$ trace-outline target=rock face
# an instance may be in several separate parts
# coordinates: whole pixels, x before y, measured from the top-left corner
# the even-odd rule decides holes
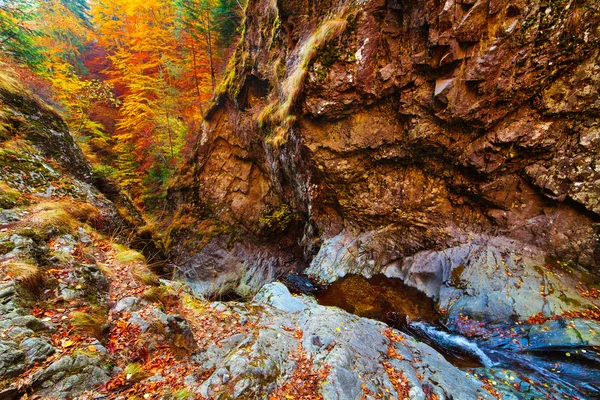
[[[600,266],[600,240],[598,234],[600,186],[600,97],[597,89],[600,66],[600,5],[595,1],[559,2],[491,0],[424,2],[389,0],[323,2],[250,0],[244,33],[229,74],[200,134],[196,153],[170,190],[173,205],[181,205],[170,229],[173,259],[185,272],[205,282],[203,264],[187,254],[202,254],[208,242],[228,252],[237,245],[248,249],[244,261],[256,265],[265,257],[279,259],[278,270],[310,265],[309,272],[328,282],[349,273],[396,275],[438,299],[442,308],[466,307],[476,316],[521,319],[532,312],[559,313],[567,307],[558,300],[562,293],[585,308],[592,305],[579,297],[572,282],[552,283],[559,290],[537,295],[546,278],[534,268],[567,264],[595,273]],[[489,299],[484,298],[488,279],[496,282]],[[510,285],[509,300],[500,293]]]

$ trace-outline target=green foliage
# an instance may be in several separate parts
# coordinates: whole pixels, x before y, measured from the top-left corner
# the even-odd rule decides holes
[[[293,216],[290,208],[287,204],[283,204],[279,209],[275,211],[271,214],[265,217],[260,217],[259,222],[271,228],[275,227],[283,231],[287,228],[292,220]]]
[[[35,70],[39,70],[42,68],[43,58],[41,47],[37,45],[35,38],[41,34],[31,28],[31,22],[38,18],[34,2],[30,1],[8,0],[0,1],[0,53],[5,53],[17,60],[25,63]]]
[[[85,24],[89,26],[89,21],[90,17],[89,13],[90,9],[87,0],[60,0],[63,5],[67,9],[75,16],[85,23]]]
[[[238,34],[238,30],[241,24],[246,1],[232,0],[219,0],[216,7],[214,9],[215,20],[217,21],[218,45],[221,49],[227,49],[234,43]]]
[[[118,169],[112,166],[108,165],[99,165],[94,167],[92,171],[94,177],[104,179],[113,179],[117,178],[119,173]]]

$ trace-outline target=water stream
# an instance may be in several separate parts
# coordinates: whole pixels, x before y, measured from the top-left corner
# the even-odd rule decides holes
[[[400,279],[391,279],[384,276],[376,276],[368,280],[363,277],[350,275],[317,292],[315,296],[320,304],[339,307],[358,316],[377,319],[426,343],[438,351],[451,363],[459,368],[478,371],[484,374],[484,369],[505,370],[513,371],[522,377],[526,377],[542,384],[558,384],[562,391],[576,398],[600,399],[600,357],[595,351],[582,351],[574,348],[568,356],[564,356],[570,349],[563,349],[559,352],[523,352],[507,349],[490,347],[488,343],[475,341],[449,331],[443,324],[443,318],[436,310],[433,300],[417,290],[407,286]]]

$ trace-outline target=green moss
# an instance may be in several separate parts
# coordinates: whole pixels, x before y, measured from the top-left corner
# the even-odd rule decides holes
[[[573,307],[581,307],[582,305],[580,302],[575,299],[569,298],[571,297],[566,296],[566,294],[562,293],[559,297],[560,300],[566,304]]]
[[[313,72],[316,78],[317,82],[321,83],[324,82],[327,77],[328,73],[328,69],[321,65],[313,65]]]
[[[270,228],[276,227],[282,231],[286,230],[292,220],[293,216],[290,208],[287,204],[283,204],[280,208],[269,215],[261,218],[259,220],[260,223],[265,225]]]
[[[7,241],[6,242],[0,243],[0,254],[4,255],[12,251],[16,247],[13,242]]]
[[[48,174],[49,171],[46,165],[28,154],[29,146],[23,143],[18,143],[14,145],[19,145],[23,144],[24,148],[20,150],[17,150],[5,148],[0,149],[0,167],[6,170],[24,172],[36,172],[42,174]]]
[[[275,125],[283,123],[283,129],[289,129],[286,120],[291,114],[293,108],[302,91],[309,67],[313,62],[318,53],[331,41],[342,36],[346,29],[347,25],[346,19],[342,18],[334,18],[324,22],[315,31],[302,45],[300,52],[300,59],[294,69],[290,71],[287,77],[281,84],[282,94],[282,98],[275,99],[265,107],[260,116],[260,125],[267,123]],[[273,137],[277,139],[276,142],[283,140],[287,140],[287,136],[277,133]],[[328,59],[334,60],[335,54],[325,57]]]
[[[338,45],[331,43],[323,49],[323,51],[319,53],[319,57],[318,60],[320,61],[324,68],[328,69],[335,63],[341,59],[342,55],[342,51]]]

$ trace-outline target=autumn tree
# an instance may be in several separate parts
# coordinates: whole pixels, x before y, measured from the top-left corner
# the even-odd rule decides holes
[[[186,137],[200,128],[205,108],[215,91],[219,69],[231,43],[231,37],[241,19],[242,0],[49,0],[0,0],[0,57],[9,58],[35,72],[34,85],[47,82],[55,89],[46,96],[63,115],[72,132],[97,170],[110,171],[145,206],[160,200],[175,169]],[[116,165],[118,172],[110,167],[102,164]]]
[[[0,2],[0,54],[5,57],[9,57],[24,63],[36,70],[40,68],[43,58],[40,47],[36,43],[36,37],[41,34],[35,27],[34,21],[38,18],[37,7],[37,3],[30,1],[8,0],[4,0]]]

